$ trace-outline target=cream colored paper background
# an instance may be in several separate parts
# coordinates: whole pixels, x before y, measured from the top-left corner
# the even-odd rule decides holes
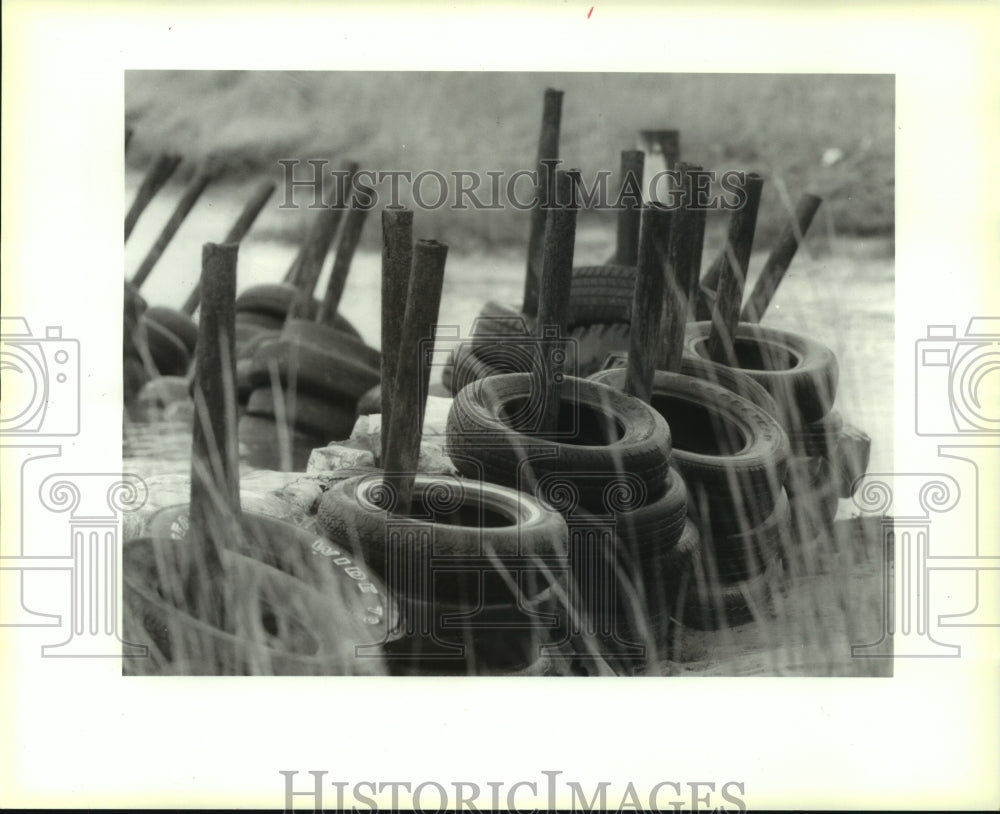
[[[120,470],[120,365],[123,73],[126,68],[605,70],[895,73],[897,77],[897,158],[896,471],[935,471],[936,441],[912,436],[913,344],[931,323],[964,325],[970,316],[999,314],[1000,211],[996,200],[1000,98],[998,15],[993,4],[778,4],[752,10],[741,4],[605,5],[571,1],[532,6],[485,6],[459,14],[452,7],[258,3],[150,4],[8,2],[3,19],[3,313],[63,326],[84,347],[84,426],[82,436],[63,446],[64,471]],[[541,770],[559,770],[588,788],[599,780],[648,788],[660,781],[742,780],[750,807],[992,807],[998,805],[998,628],[958,631],[962,659],[899,662],[892,680],[753,679],[532,681],[458,680],[122,680],[116,661],[39,659],[40,637],[32,631],[1,629],[0,805],[282,806],[281,770],[326,770],[328,781],[542,780]]]

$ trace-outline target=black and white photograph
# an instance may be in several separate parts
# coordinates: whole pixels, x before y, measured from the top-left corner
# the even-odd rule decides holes
[[[861,485],[872,460],[881,472],[892,458],[892,373],[881,362],[891,354],[894,307],[894,83],[890,75],[129,71],[125,75],[126,259],[124,338],[124,461],[149,489],[145,507],[129,521],[123,552],[127,674],[641,675],[891,675],[892,645],[883,617],[891,519],[867,511]]]
[[[189,4],[5,0],[3,7],[0,395],[0,807],[53,809],[502,810],[994,809],[998,804],[1000,620],[1000,412],[999,210],[997,10],[987,4],[638,4]]]

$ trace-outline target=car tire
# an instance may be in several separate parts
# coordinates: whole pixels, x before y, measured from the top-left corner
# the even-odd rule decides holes
[[[639,479],[648,500],[664,494],[671,451],[671,432],[663,418],[646,404],[595,382],[568,377],[564,381],[563,410],[574,417],[572,431],[553,440],[535,433],[539,411],[530,408],[538,384],[528,373],[513,373],[481,379],[464,388],[454,399],[447,420],[445,452],[462,474],[534,493],[543,475],[558,475],[579,492],[580,505],[595,511],[605,510],[605,490],[624,472]],[[524,465],[525,450],[538,451],[531,465]],[[566,389],[575,391],[568,397]]]
[[[786,428],[794,432],[825,417],[831,410],[835,399],[838,379],[838,367],[835,355],[829,348],[816,341],[795,333],[765,327],[752,323],[738,323],[735,333],[735,350],[740,361],[739,369],[770,392],[783,416]],[[696,358],[706,359],[711,322],[694,322],[686,326],[685,353]]]

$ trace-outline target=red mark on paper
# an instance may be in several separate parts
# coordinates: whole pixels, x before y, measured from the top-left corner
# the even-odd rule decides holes
[[[592,6],[588,12],[587,18],[589,19],[593,11],[594,6],[593,8]]]

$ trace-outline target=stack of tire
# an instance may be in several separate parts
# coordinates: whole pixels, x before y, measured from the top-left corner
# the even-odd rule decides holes
[[[157,306],[149,307],[137,287],[126,280],[123,313],[123,338],[124,342],[123,367],[124,402],[127,408],[142,411],[152,407],[162,407],[164,394],[179,389],[178,381],[183,383],[191,363],[197,339],[197,326],[189,316],[178,310]]]
[[[399,514],[394,489],[377,473],[335,481],[319,501],[318,522],[336,547],[350,550],[385,581],[390,593],[390,614],[398,611],[399,623],[382,647],[391,674],[401,675],[479,674],[492,675],[540,675],[553,671],[547,651],[554,645],[549,631],[558,612],[557,575],[566,569],[567,529],[563,518],[540,502],[511,489],[484,483],[467,484],[454,477],[416,475],[410,511]]]
[[[627,348],[631,306],[636,273],[635,266],[604,265],[574,268],[568,315],[569,342],[567,348],[572,354],[563,368],[583,378],[598,370],[609,352]],[[512,307],[488,301],[474,323],[470,340],[453,351],[451,362],[442,371],[442,384],[453,396],[472,380],[497,373],[525,372],[527,368],[516,364],[510,355],[509,342],[519,336],[530,337],[535,328],[535,319]]]
[[[831,349],[805,336],[752,323],[738,323],[734,347],[739,372],[763,387],[773,398],[779,419],[789,438],[791,455],[786,483],[796,537],[804,544],[831,529],[840,497],[849,497],[855,480],[867,467],[867,445],[860,460],[850,460],[844,451],[857,431],[846,428],[840,414],[834,408],[838,379],[837,359]],[[710,322],[695,322],[687,325],[684,352],[687,359],[698,360],[710,369],[723,368],[707,361],[707,342],[710,331]]]
[[[763,612],[785,548],[789,545],[790,504],[784,485],[788,469],[789,445],[786,433],[770,411],[774,409],[772,399],[739,373],[727,376],[731,389],[701,378],[706,371],[701,365],[687,363],[684,373],[655,372],[651,405],[671,426],[674,441],[673,462],[687,484],[687,511],[698,527],[701,542],[678,596],[676,614],[684,625],[715,628],[746,621]],[[591,379],[620,390],[625,384],[625,370],[617,367],[593,374]],[[756,402],[740,394],[738,390],[751,393]]]
[[[564,380],[559,429],[554,435],[538,432],[537,379],[532,373],[507,373],[478,378],[462,388],[453,401],[447,424],[446,454],[466,478],[492,482],[539,497],[562,514],[570,528],[570,577],[577,590],[566,619],[589,613],[597,616],[595,627],[606,633],[598,645],[610,649],[601,655],[625,661],[645,661],[649,645],[663,639],[673,600],[698,546],[698,532],[686,517],[686,485],[671,464],[671,430],[664,418],[645,403],[596,382],[569,376]]]
[[[248,288],[238,295],[235,302],[235,322],[238,374],[238,385],[246,381],[239,373],[248,367],[258,347],[267,342],[278,338],[289,311],[299,293],[296,287],[288,283],[258,285]],[[238,394],[241,406],[245,406],[251,391],[240,385]],[[310,317],[315,314],[316,301],[312,300],[310,304],[312,314],[306,314]]]
[[[251,464],[261,468],[304,469],[312,449],[348,437],[354,425],[359,397],[379,383],[380,353],[364,343],[346,320],[338,317],[333,325],[323,325],[304,318],[277,316],[283,303],[286,315],[291,300],[284,287],[274,287],[286,301],[275,297],[268,301],[258,295],[242,302],[243,333],[256,328],[258,333],[244,342],[242,358],[237,362],[237,386],[244,409],[240,422],[240,436]],[[280,323],[280,327],[264,326],[266,318]],[[275,309],[269,313],[263,310],[268,307]]]

